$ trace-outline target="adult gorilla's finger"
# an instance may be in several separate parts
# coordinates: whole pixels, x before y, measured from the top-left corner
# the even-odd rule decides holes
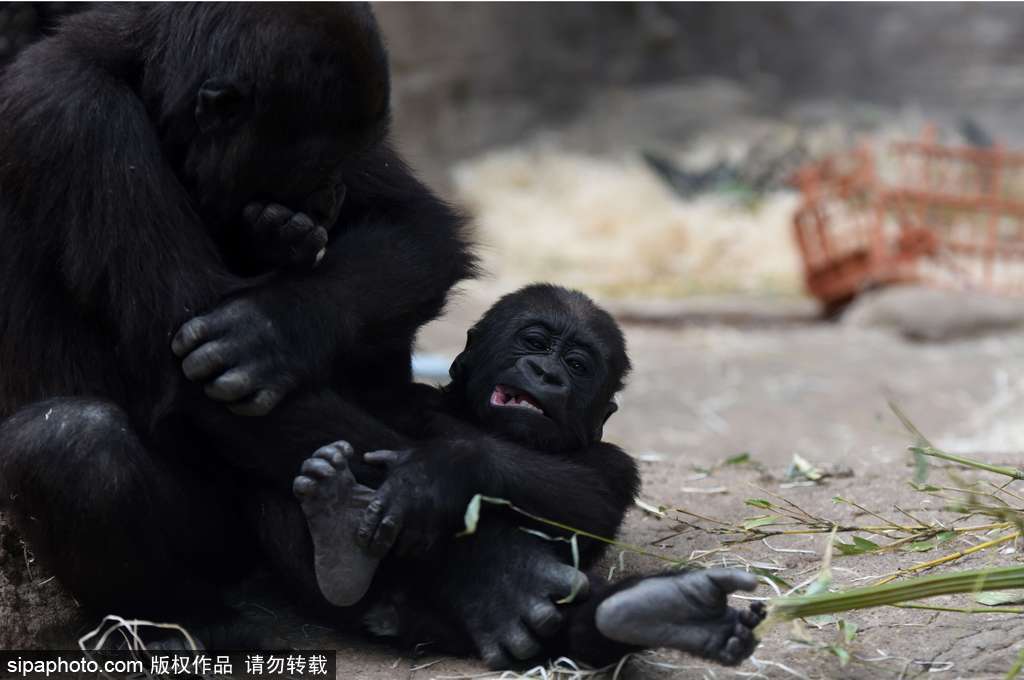
[[[232,369],[222,375],[204,388],[205,393],[212,399],[227,402],[239,401],[251,395],[255,388],[250,372]]]
[[[182,325],[172,340],[171,348],[174,354],[180,358],[186,355],[197,347],[213,338],[214,334],[212,325],[206,317],[196,317]]]
[[[561,598],[567,597],[575,593],[576,598],[585,598],[589,592],[589,580],[584,573],[569,565],[558,563],[554,563],[544,567],[546,571],[545,576],[551,595]]]
[[[292,215],[281,227],[279,232],[281,240],[287,243],[298,243],[317,228],[312,219],[304,213],[299,212]]]
[[[284,395],[277,390],[271,389],[264,389],[259,391],[250,399],[243,401],[230,404],[226,407],[234,414],[244,416],[262,416],[268,413],[280,402]]]
[[[294,215],[293,211],[284,206],[277,204],[249,204],[243,211],[243,218],[251,224],[255,235],[260,238],[274,237],[289,221]]]
[[[364,453],[363,457],[364,463],[375,465],[384,465],[390,468],[400,463],[403,457],[401,451],[385,450],[378,450]]]
[[[182,370],[188,379],[194,381],[201,381],[208,380],[224,372],[230,367],[229,354],[229,347],[226,343],[218,342],[210,342],[204,344],[189,354],[182,362]]]
[[[758,584],[757,577],[747,572],[738,569],[716,568],[705,570],[704,574],[717,585],[720,590],[725,593],[730,593],[738,590],[747,591],[752,591],[756,589]]]
[[[511,625],[502,635],[502,641],[503,645],[515,659],[521,660],[525,660],[537,655],[542,651],[542,646],[522,624],[517,622]]]
[[[294,264],[301,265],[312,265],[316,263],[317,254],[321,251],[325,249],[328,238],[327,231],[321,227],[318,227],[309,233],[293,247],[293,254],[291,259]]]
[[[564,617],[550,600],[537,600],[531,604],[524,617],[525,621],[536,634],[543,637],[549,637],[560,630]]]

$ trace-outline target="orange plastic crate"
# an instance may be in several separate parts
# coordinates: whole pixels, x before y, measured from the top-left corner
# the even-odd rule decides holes
[[[920,141],[893,143],[880,156],[869,147],[806,165],[794,178],[803,196],[794,218],[795,235],[804,263],[807,290],[828,308],[839,308],[867,288],[892,282],[916,282],[939,287],[980,290],[1001,294],[1024,295],[1024,153],[1008,152],[1000,147],[982,148],[941,146],[934,141],[934,134],[928,131]]]

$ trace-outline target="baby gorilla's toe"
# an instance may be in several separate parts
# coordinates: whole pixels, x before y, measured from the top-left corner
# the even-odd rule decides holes
[[[741,620],[737,620],[731,635],[726,641],[718,655],[719,662],[728,666],[737,665],[752,654],[758,643],[751,629]],[[739,618],[742,619],[742,613]]]
[[[744,626],[750,629],[756,628],[764,619],[766,615],[766,609],[764,604],[760,602],[754,602],[748,609],[739,611],[739,617]]]
[[[317,479],[324,480],[335,475],[338,468],[325,458],[312,457],[305,460],[302,465],[300,471],[303,475]]]
[[[328,461],[335,467],[341,467],[354,453],[354,449],[347,441],[338,441],[318,449],[314,453],[312,458],[317,459],[322,459]]]

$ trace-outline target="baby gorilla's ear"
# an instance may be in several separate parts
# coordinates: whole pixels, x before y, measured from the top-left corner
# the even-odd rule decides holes
[[[601,441],[603,434],[603,426],[607,421],[619,408],[619,407],[616,401],[612,400],[607,404],[602,421],[595,430],[592,436],[592,441],[595,442]]]
[[[476,328],[470,328],[467,332],[467,337],[466,344],[463,351],[455,358],[449,370],[449,374],[451,379],[454,383],[458,383],[465,379],[468,367],[469,354],[477,335]]]
[[[609,418],[619,409],[618,403],[614,399],[608,403],[604,416],[603,423],[606,423]]]

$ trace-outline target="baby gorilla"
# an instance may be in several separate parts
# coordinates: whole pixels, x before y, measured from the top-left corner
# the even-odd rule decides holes
[[[603,536],[615,535],[638,490],[639,478],[634,460],[617,446],[601,441],[604,422],[617,410],[614,398],[630,368],[623,335],[613,318],[581,293],[550,285],[531,285],[498,301],[467,334],[467,346],[451,366],[452,382],[440,389],[418,384],[414,398],[394,400],[407,408],[381,416],[413,441],[407,450],[369,452],[361,462],[343,441],[324,448],[305,462],[294,486],[313,536],[317,582],[323,595],[336,606],[349,606],[360,600],[369,587],[379,560],[386,554],[443,565],[473,494],[501,497],[536,515]],[[505,637],[474,634],[472,641],[490,665],[498,667],[540,656],[565,655],[590,663],[602,663],[639,648],[667,646],[726,664],[740,663],[757,645],[752,632],[765,613],[758,604],[743,613],[726,606],[729,592],[754,589],[757,579],[739,570],[711,570],[642,577],[593,586],[590,599],[557,608],[550,602],[537,604],[522,617],[539,638],[549,635],[543,647],[519,626]],[[387,467],[387,477],[376,491],[360,484],[351,470],[363,462]],[[606,545],[579,537],[580,567],[592,567]],[[502,524],[514,527],[526,521],[494,513],[481,523],[481,532]],[[422,609],[405,615],[424,617]],[[478,606],[487,607],[485,591]]]

